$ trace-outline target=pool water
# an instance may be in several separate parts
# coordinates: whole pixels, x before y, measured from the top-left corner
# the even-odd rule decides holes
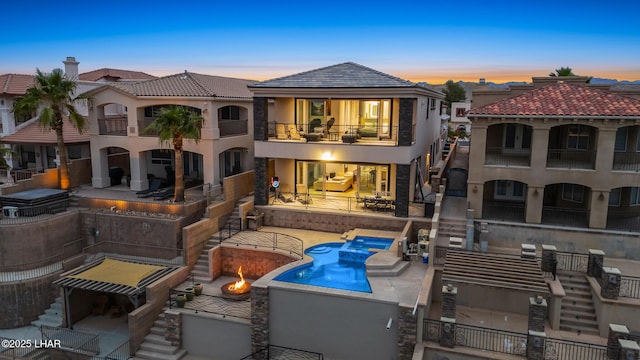
[[[313,258],[313,262],[289,270],[277,276],[274,280],[339,289],[371,293],[371,288],[367,279],[365,262],[368,257],[375,253],[368,250],[372,248],[383,250],[389,249],[394,239],[356,237],[353,241],[348,241],[344,243],[326,243],[310,247],[304,253]]]

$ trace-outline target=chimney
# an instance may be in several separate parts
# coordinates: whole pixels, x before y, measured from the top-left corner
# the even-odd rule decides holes
[[[480,78],[479,80],[479,84],[482,85],[486,84],[486,82],[485,78]]]
[[[78,66],[79,62],[76,61],[75,57],[67,57],[63,62],[65,66],[65,75],[67,79],[75,81],[78,80]]]

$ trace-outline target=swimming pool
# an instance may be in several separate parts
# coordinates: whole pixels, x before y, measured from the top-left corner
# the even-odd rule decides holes
[[[353,241],[348,241],[344,243],[326,243],[310,247],[304,253],[313,258],[313,262],[289,270],[277,276],[275,280],[295,283],[362,292],[372,292],[367,278],[365,260],[376,252],[368,251],[372,248],[382,250],[388,249],[393,244],[393,239],[356,236]]]

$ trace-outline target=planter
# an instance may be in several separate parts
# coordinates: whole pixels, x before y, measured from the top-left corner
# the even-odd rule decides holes
[[[187,300],[187,298],[185,294],[177,294],[174,299],[178,308],[182,308],[184,307]]]
[[[202,294],[203,290],[203,284],[199,283],[195,283],[193,286],[194,292],[196,296],[198,296]]]
[[[247,225],[250,230],[256,230],[260,229],[263,225],[263,222],[264,214],[259,214],[261,215],[250,215],[246,217],[247,219]]]
[[[194,297],[194,292],[193,288],[189,287],[189,288],[184,289],[187,300],[188,301],[192,301]]]

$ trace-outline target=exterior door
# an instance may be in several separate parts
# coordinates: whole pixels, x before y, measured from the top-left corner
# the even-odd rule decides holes
[[[531,145],[531,138],[532,132],[531,127],[525,125],[519,124],[504,124],[503,141],[503,152],[508,153],[515,153],[526,152],[530,151]]]
[[[494,193],[494,199],[499,200],[522,201],[524,200],[526,192],[526,184],[520,182],[507,180],[498,180],[495,182]]]

